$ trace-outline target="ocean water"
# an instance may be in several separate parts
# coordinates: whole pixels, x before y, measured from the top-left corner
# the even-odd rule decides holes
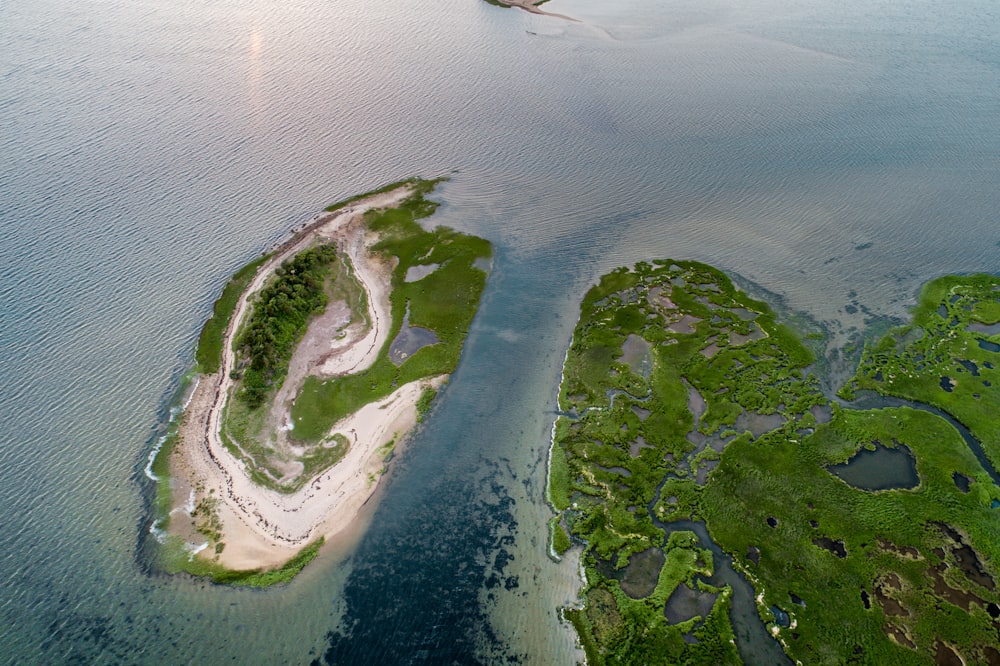
[[[777,2],[552,0],[546,7],[581,19],[577,23],[496,8],[478,0],[290,0],[13,1],[0,4],[0,562],[0,661],[13,664],[94,663],[572,663],[581,656],[555,608],[576,598],[576,562],[551,563],[545,553],[544,460],[562,359],[584,290],[611,267],[658,257],[697,258],[741,275],[827,327],[835,343],[869,324],[904,315],[922,281],[945,272],[1000,271],[1000,10],[994,2],[971,0],[945,7],[927,0]],[[145,556],[148,486],[141,472],[183,374],[191,367],[195,337],[228,275],[331,202],[409,175],[453,176],[436,194],[443,205],[435,221],[487,237],[496,244],[495,268],[459,368],[426,424],[410,443],[355,545],[323,557],[287,586],[264,591],[236,590],[149,573]]]

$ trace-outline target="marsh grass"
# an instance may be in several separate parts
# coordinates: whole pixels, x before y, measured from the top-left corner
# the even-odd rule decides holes
[[[693,534],[673,533],[666,544],[658,520],[701,519],[762,596],[759,610],[769,619],[771,604],[789,613],[795,629],[777,628],[790,655],[805,663],[931,663],[935,642],[944,640],[970,659],[980,659],[1000,628],[982,609],[997,598],[994,563],[1000,560],[1000,524],[992,504],[1000,493],[954,427],[935,414],[908,408],[861,411],[832,407],[832,421],[818,426],[810,408],[829,404],[813,374],[820,334],[803,344],[798,331],[782,323],[768,305],[737,290],[722,272],[701,264],[668,260],[612,271],[586,294],[567,358],[558,402],[563,415],[557,419],[547,493],[559,519],[585,544],[583,558],[588,584],[584,608],[565,612],[578,631],[590,663],[641,663],[654,653],[672,663],[727,663],[735,659],[727,615],[716,611],[730,602],[726,588],[703,626],[665,623],[662,606],[679,582],[713,569],[710,552],[703,559]],[[948,412],[1000,451],[995,419],[1000,403],[994,379],[994,340],[968,327],[1000,321],[1000,280],[992,276],[946,277],[928,284],[911,326],[893,330],[868,349],[850,391],[865,387],[933,404]],[[827,470],[877,441],[886,446],[906,445],[914,456],[920,481],[918,487],[871,492],[850,486]],[[633,553],[662,544],[667,557],[655,592],[643,601],[631,600],[595,566],[598,560],[624,567]],[[634,334],[649,344],[654,366],[645,378],[621,361],[625,341]],[[719,461],[702,485],[693,477],[698,462]],[[705,650],[696,657],[678,639],[691,631]],[[912,640],[919,650],[903,648],[886,635],[891,628]],[[700,420],[688,409],[693,390],[706,404]],[[954,472],[972,479],[968,493],[955,486]],[[770,424],[761,432],[740,431],[736,423]],[[941,387],[943,374],[957,379],[950,392]],[[984,572],[964,573],[974,559]],[[759,563],[749,560],[751,546],[759,550]],[[865,609],[863,591],[875,606]],[[891,616],[897,602],[906,612]]]
[[[200,334],[195,356],[200,371],[207,374],[218,372],[221,365],[223,339],[239,300],[255,276],[258,270],[272,255],[267,254],[244,266],[232,276],[223,289],[222,293],[213,306],[213,314],[204,324]]]
[[[442,227],[426,232],[417,221],[431,215],[438,205],[423,198],[433,185],[432,181],[423,181],[415,194],[397,208],[368,213],[367,225],[382,237],[372,250],[397,259],[392,276],[391,306],[392,322],[385,344],[371,367],[359,373],[329,380],[308,378],[292,409],[295,440],[316,442],[339,420],[365,405],[388,395],[399,386],[423,378],[452,372],[457,365],[464,340],[485,286],[486,274],[474,265],[477,259],[491,257],[490,242]],[[437,335],[438,342],[420,349],[397,367],[388,357],[388,348],[400,329],[408,303],[410,310],[410,325],[430,329]],[[432,264],[441,266],[421,280],[407,283],[404,277],[411,266]]]
[[[171,536],[160,552],[161,561],[166,572],[172,574],[183,572],[198,577],[206,577],[218,584],[262,588],[290,581],[310,562],[317,556],[324,541],[322,537],[308,544],[286,563],[280,567],[269,569],[235,570],[225,568],[215,561],[197,557],[192,558],[179,537]]]

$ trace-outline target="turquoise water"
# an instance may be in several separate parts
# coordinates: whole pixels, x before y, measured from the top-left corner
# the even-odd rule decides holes
[[[550,9],[582,19],[578,24],[493,7],[476,0],[169,2],[17,0],[0,5],[0,467],[0,659],[10,663],[245,663],[494,661],[506,653],[529,663],[571,663],[579,656],[554,607],[574,598],[574,562],[553,565],[545,556],[544,460],[561,363],[582,294],[598,275],[618,265],[666,255],[708,261],[753,281],[828,326],[838,341],[871,318],[903,315],[921,281],[946,271],[1000,271],[1000,77],[1000,9],[982,0],[947,7],[927,1],[691,2],[552,0]],[[289,586],[264,592],[226,589],[147,573],[142,548],[147,525],[142,470],[179,380],[191,365],[194,338],[227,276],[332,201],[409,175],[454,176],[440,191],[439,222],[492,239],[497,248],[495,269],[457,374],[404,456],[357,546],[319,561]]]

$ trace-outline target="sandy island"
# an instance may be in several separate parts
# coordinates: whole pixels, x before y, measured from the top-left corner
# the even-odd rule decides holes
[[[331,431],[346,435],[350,444],[345,457],[294,493],[281,493],[258,485],[250,478],[246,465],[227,450],[219,437],[222,415],[233,384],[230,374],[235,362],[231,339],[250,309],[248,304],[282,262],[313,244],[335,242],[340,252],[349,258],[357,278],[367,295],[369,323],[342,328],[350,313],[342,304],[330,303],[326,314],[315,318],[291,361],[288,374],[270,409],[270,418],[280,426],[274,430],[287,439],[290,402],[308,374],[330,377],[357,372],[371,366],[390,332],[390,282],[393,265],[368,251],[377,236],[366,229],[363,218],[366,211],[397,206],[412,193],[412,186],[406,186],[360,199],[335,212],[320,215],[288,241],[260,269],[239,302],[224,338],[221,371],[201,376],[181,420],[178,443],[170,457],[172,503],[170,531],[183,537],[195,553],[205,549],[201,557],[217,557],[215,552],[208,553],[206,538],[197,532],[191,513],[202,499],[213,498],[221,535],[217,541],[226,544],[215,561],[227,569],[240,570],[277,567],[288,561],[306,545],[322,536],[328,540],[347,531],[375,491],[385,463],[386,445],[395,439],[398,444],[417,422],[416,404],[424,388],[443,384],[446,374],[405,384],[386,397],[369,404],[337,423]]]
[[[497,0],[502,4],[511,7],[517,7],[530,13],[554,17],[575,22],[579,22],[577,19],[561,14],[550,12],[543,10],[539,7],[543,0]]]

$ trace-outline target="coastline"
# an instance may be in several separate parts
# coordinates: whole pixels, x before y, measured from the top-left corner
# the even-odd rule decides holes
[[[425,389],[438,389],[448,379],[445,373],[402,384],[388,395],[368,403],[335,424],[333,430],[345,433],[350,442],[344,458],[309,480],[295,492],[285,493],[259,485],[252,477],[247,462],[237,457],[220,436],[224,415],[234,381],[230,373],[237,362],[231,343],[247,316],[250,302],[284,261],[315,244],[336,243],[339,251],[347,257],[367,302],[367,325],[352,324],[344,335],[347,341],[331,339],[320,363],[305,363],[301,369],[325,378],[360,372],[372,365],[387,343],[392,323],[390,297],[394,265],[369,251],[378,238],[365,224],[366,212],[397,207],[415,193],[415,182],[404,182],[390,189],[354,198],[319,215],[269,255],[241,295],[224,332],[219,372],[196,375],[196,384],[178,418],[174,442],[153,456],[147,472],[152,479],[160,456],[167,457],[169,473],[157,481],[169,485],[169,507],[165,506],[162,490],[158,494],[159,515],[151,530],[168,549],[180,547],[188,559],[175,568],[201,573],[205,570],[217,580],[226,580],[225,573],[274,571],[308,552],[308,559],[314,558],[319,545],[356,532],[352,527],[377,489],[389,454],[403,443],[418,421],[417,404]],[[207,540],[196,525],[195,514],[200,506],[211,506],[211,522],[217,538]],[[274,410],[287,409],[291,397],[279,391]],[[303,378],[289,375],[285,384],[292,386]],[[210,540],[225,546],[208,553]],[[166,535],[157,532],[165,521]]]
[[[510,8],[515,7],[534,14],[554,17],[574,22],[580,22],[579,20],[566,15],[550,12],[540,9],[540,5],[544,4],[548,0],[494,0],[489,3],[504,7]]]

